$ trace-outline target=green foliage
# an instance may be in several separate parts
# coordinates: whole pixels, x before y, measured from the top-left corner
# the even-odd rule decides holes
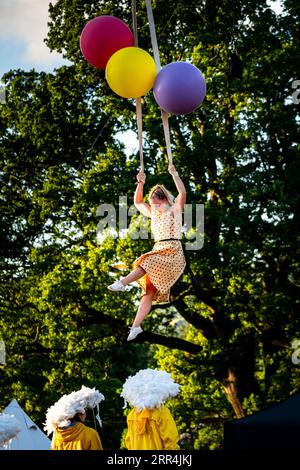
[[[50,8],[51,21],[47,44],[52,50],[61,51],[72,63],[49,74],[14,70],[3,76],[7,90],[7,104],[0,107],[0,168],[1,188],[0,267],[0,331],[7,348],[7,365],[0,368],[1,393],[0,408],[16,397],[29,414],[42,426],[47,408],[62,395],[83,385],[96,386],[107,397],[100,410],[104,425],[101,437],[105,448],[119,448],[126,425],[119,394],[124,378],[142,368],[157,366],[170,372],[182,386],[181,394],[170,405],[182,435],[181,446],[188,449],[213,449],[222,447],[223,422],[245,413],[251,413],[280,400],[299,389],[299,368],[291,362],[291,341],[298,338],[300,325],[299,304],[300,273],[299,258],[299,106],[292,102],[292,83],[300,67],[299,40],[299,7],[295,0],[283,1],[284,13],[277,17],[265,1],[170,1],[167,9],[163,0],[153,2],[162,65],[177,60],[190,60],[202,70],[207,82],[207,95],[204,104],[188,116],[170,116],[174,161],[187,187],[188,202],[205,206],[205,244],[200,251],[186,251],[187,270],[172,291],[171,304],[155,307],[145,323],[146,335],[133,344],[126,343],[126,329],[133,319],[140,294],[136,287],[120,295],[113,295],[105,287],[120,274],[115,266],[123,262],[129,269],[134,259],[151,247],[153,241],[109,236],[97,242],[98,206],[103,203],[113,204],[116,209],[116,231],[119,227],[118,197],[127,195],[131,204],[138,164],[137,155],[126,155],[117,135],[121,130],[136,129],[134,102],[115,96],[106,84],[104,73],[93,68],[83,59],[79,46],[80,33],[87,20],[102,14],[113,14],[131,23],[129,4],[119,1],[57,0]],[[143,101],[144,153],[148,189],[158,180],[175,191],[166,169],[165,150],[159,110],[150,92]],[[138,2],[139,46],[152,51],[144,2]],[[237,53],[243,65],[242,78],[232,69],[233,51]]]

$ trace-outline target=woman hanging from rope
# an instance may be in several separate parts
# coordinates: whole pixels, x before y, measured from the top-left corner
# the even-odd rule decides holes
[[[152,250],[140,256],[133,264],[134,270],[125,277],[107,287],[113,291],[124,291],[130,283],[137,281],[143,292],[138,310],[126,341],[134,340],[142,331],[141,324],[151,309],[152,303],[165,303],[169,301],[170,289],[180,277],[184,270],[186,264],[181,243],[182,214],[186,200],[186,192],[185,187],[173,164],[169,164],[168,171],[172,176],[178,192],[175,201],[171,194],[163,185],[157,184],[150,190],[149,199],[149,204],[143,202],[143,189],[146,178],[144,171],[140,171],[137,176],[138,183],[134,196],[134,204],[139,211],[151,219],[151,229],[154,236],[155,243]]]

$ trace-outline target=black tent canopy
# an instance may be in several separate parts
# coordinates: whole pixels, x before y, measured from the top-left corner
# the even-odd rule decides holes
[[[225,423],[224,428],[224,450],[231,450],[271,449],[296,449],[300,450],[300,391],[286,400],[278,404],[269,407],[260,412],[255,413],[247,417],[235,420]]]

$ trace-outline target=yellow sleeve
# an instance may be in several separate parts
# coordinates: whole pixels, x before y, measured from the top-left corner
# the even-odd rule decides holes
[[[91,432],[90,439],[90,445],[88,450],[103,450],[103,449],[99,434],[95,430],[91,430],[95,432]]]
[[[129,430],[128,429],[125,439],[125,445],[128,450],[131,450],[131,439]]]
[[[178,444],[179,436],[177,431],[176,424],[168,408],[164,407],[161,412],[159,423],[159,430],[161,439],[163,443],[163,450],[180,450],[180,446]]]

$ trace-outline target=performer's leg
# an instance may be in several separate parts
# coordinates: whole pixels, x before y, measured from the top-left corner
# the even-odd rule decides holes
[[[108,286],[108,290],[109,289],[113,291],[125,291],[126,289],[125,285],[126,286],[132,282],[140,278],[145,275],[146,271],[141,267],[139,267],[135,269],[125,277],[120,279],[116,281],[112,284]]]
[[[130,331],[126,341],[131,341],[134,339],[143,331],[140,325],[150,311],[151,309],[152,303],[155,293],[157,290],[151,283],[148,277],[147,278],[146,289],[146,293],[142,296],[138,310],[132,326],[130,329]]]
[[[138,310],[132,326],[135,327],[140,326],[142,322],[150,311],[151,309],[153,298],[157,289],[151,284],[147,285],[146,294],[142,296]]]
[[[142,267],[139,266],[139,267],[135,269],[125,277],[121,279],[122,284],[125,286],[138,279],[144,276],[146,272],[145,271]]]

